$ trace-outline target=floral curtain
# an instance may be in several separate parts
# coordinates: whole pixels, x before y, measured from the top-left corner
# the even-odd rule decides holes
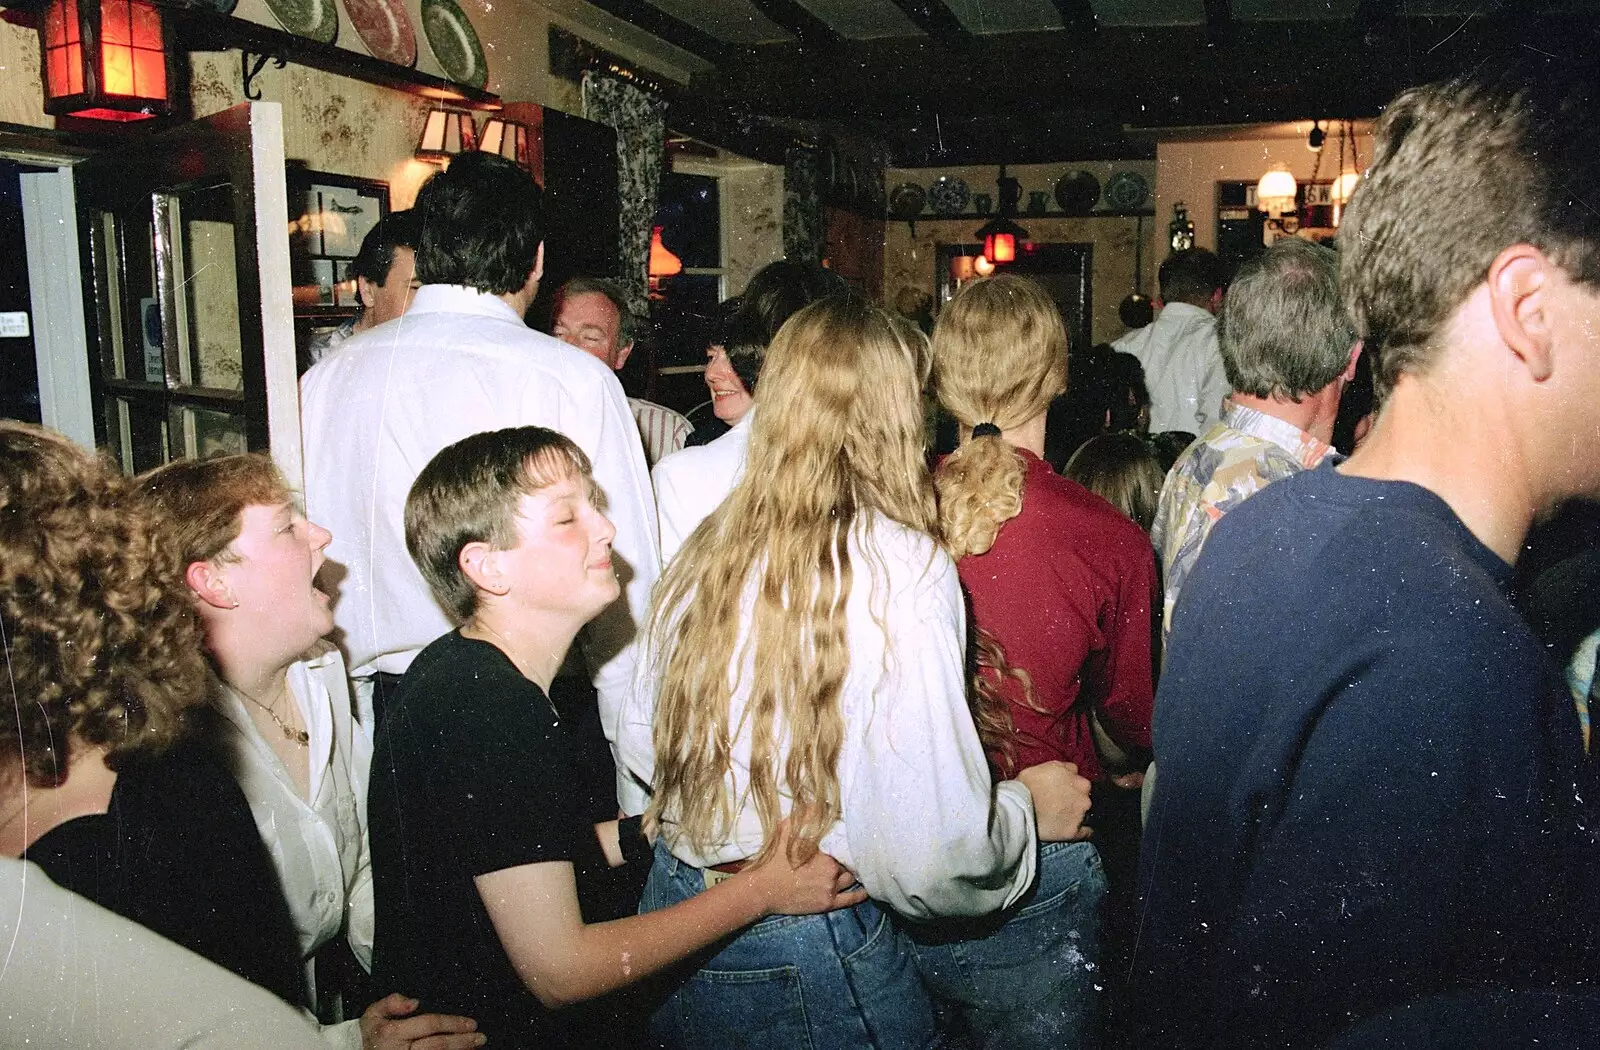
[[[817,262],[822,258],[825,234],[819,187],[819,157],[815,149],[795,146],[789,150],[786,159],[784,178],[783,238],[785,257],[791,260]]]
[[[638,317],[648,316],[648,255],[663,164],[666,102],[631,83],[587,70],[582,79],[582,105],[584,118],[615,128],[618,139],[620,214],[620,280],[629,297],[630,307]]]

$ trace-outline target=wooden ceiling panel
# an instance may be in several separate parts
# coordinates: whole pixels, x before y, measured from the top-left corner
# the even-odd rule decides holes
[[[1207,20],[1204,0],[1091,0],[1097,22],[1102,26],[1138,26],[1201,25]]]
[[[796,0],[805,8],[832,27],[843,37],[860,40],[920,35],[920,29],[890,0]]]
[[[1052,0],[943,0],[970,32],[978,35],[1057,29],[1062,27],[1061,15]]]
[[[767,18],[747,0],[648,0],[652,5],[672,17],[724,42],[738,46],[788,41],[792,38],[777,24]]]

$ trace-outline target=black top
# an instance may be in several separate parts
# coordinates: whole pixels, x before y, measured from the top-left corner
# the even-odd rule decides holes
[[[1475,539],[1440,498],[1413,484],[1347,477],[1326,466],[1274,484],[1229,513],[1216,527],[1178,604],[1155,708],[1156,790],[1141,849],[1141,930],[1134,977],[1144,1046],[1311,1046],[1351,1022],[1416,998],[1474,987],[1559,985],[1586,971],[1594,931],[1595,802],[1572,698],[1505,594],[1511,568]]]
[[[269,854],[238,783],[201,745],[187,744],[161,758],[130,764],[119,771],[106,814],[78,817],[51,830],[32,844],[24,857],[38,864],[56,883],[187,948],[296,1005],[305,1005],[305,982],[296,934]]]
[[[562,723],[541,688],[523,676],[497,647],[452,632],[419,653],[400,685],[377,737],[369,791],[368,812],[376,911],[374,974],[377,986],[420,998],[422,1010],[471,1016],[495,1047],[564,1046],[573,1035],[561,1016],[548,1010],[523,986],[501,944],[473,880],[476,876],[534,863],[572,860],[597,851]]]

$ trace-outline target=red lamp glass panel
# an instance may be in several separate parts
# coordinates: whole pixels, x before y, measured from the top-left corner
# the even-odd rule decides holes
[[[53,0],[45,15],[41,41],[44,54],[46,111],[57,115],[120,121],[140,120],[167,113],[170,74],[166,35],[161,11],[148,0]]]
[[[1014,234],[1003,232],[989,234],[985,239],[983,256],[991,263],[1006,263],[1014,261],[1016,257],[1016,240]]]

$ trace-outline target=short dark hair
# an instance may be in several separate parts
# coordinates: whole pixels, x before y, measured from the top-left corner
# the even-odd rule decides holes
[[[416,250],[416,278],[422,283],[463,285],[491,294],[507,294],[522,290],[535,264],[544,233],[542,191],[527,171],[500,156],[475,150],[458,156],[445,171],[431,177],[423,187],[415,205],[420,230]]]
[[[380,286],[384,285],[394,257],[394,249],[398,247],[417,249],[418,227],[416,212],[408,209],[390,213],[382,218],[364,237],[358,253],[349,265],[350,278],[363,278]]]
[[[1448,320],[1486,276],[1488,267],[1502,250],[1520,243],[1538,247],[1576,282],[1593,287],[1600,283],[1600,153],[1593,146],[1600,122],[1595,89],[1549,62],[1529,59],[1502,75],[1481,74],[1407,90],[1391,103],[1377,127],[1373,160],[1345,213],[1340,236],[1340,276],[1344,297],[1357,331],[1370,347],[1380,347],[1373,380],[1381,401],[1402,373],[1425,371],[1440,354]]]
[[[1339,296],[1337,255],[1332,250],[1295,236],[1278,240],[1270,249],[1244,263],[1232,282],[1217,325],[1219,346],[1229,384],[1236,392],[1263,398],[1282,396],[1293,400],[1323,389],[1345,371],[1355,336]]]
[[[515,521],[520,498],[571,476],[593,486],[590,463],[583,450],[562,434],[542,427],[527,426],[475,434],[442,449],[425,466],[410,489],[403,514],[407,549],[440,606],[459,622],[466,622],[478,608],[478,589],[459,567],[459,554],[470,543],[483,542],[503,551],[516,545]]]
[[[1226,286],[1225,268],[1219,258],[1211,250],[1196,247],[1173,253],[1161,264],[1158,280],[1163,303],[1206,301],[1218,289]]]
[[[778,331],[789,318],[805,307],[826,297],[847,292],[848,284],[843,278],[818,264],[779,260],[764,267],[753,276],[740,297],[738,306],[728,320],[723,342],[731,364],[749,393],[754,393],[766,350]]]
[[[628,346],[636,339],[638,320],[629,307],[626,295],[619,283],[610,278],[577,276],[569,279],[559,288],[554,297],[552,307],[552,319],[559,313],[563,302],[568,298],[584,294],[600,294],[605,296],[619,313],[618,347]]]

